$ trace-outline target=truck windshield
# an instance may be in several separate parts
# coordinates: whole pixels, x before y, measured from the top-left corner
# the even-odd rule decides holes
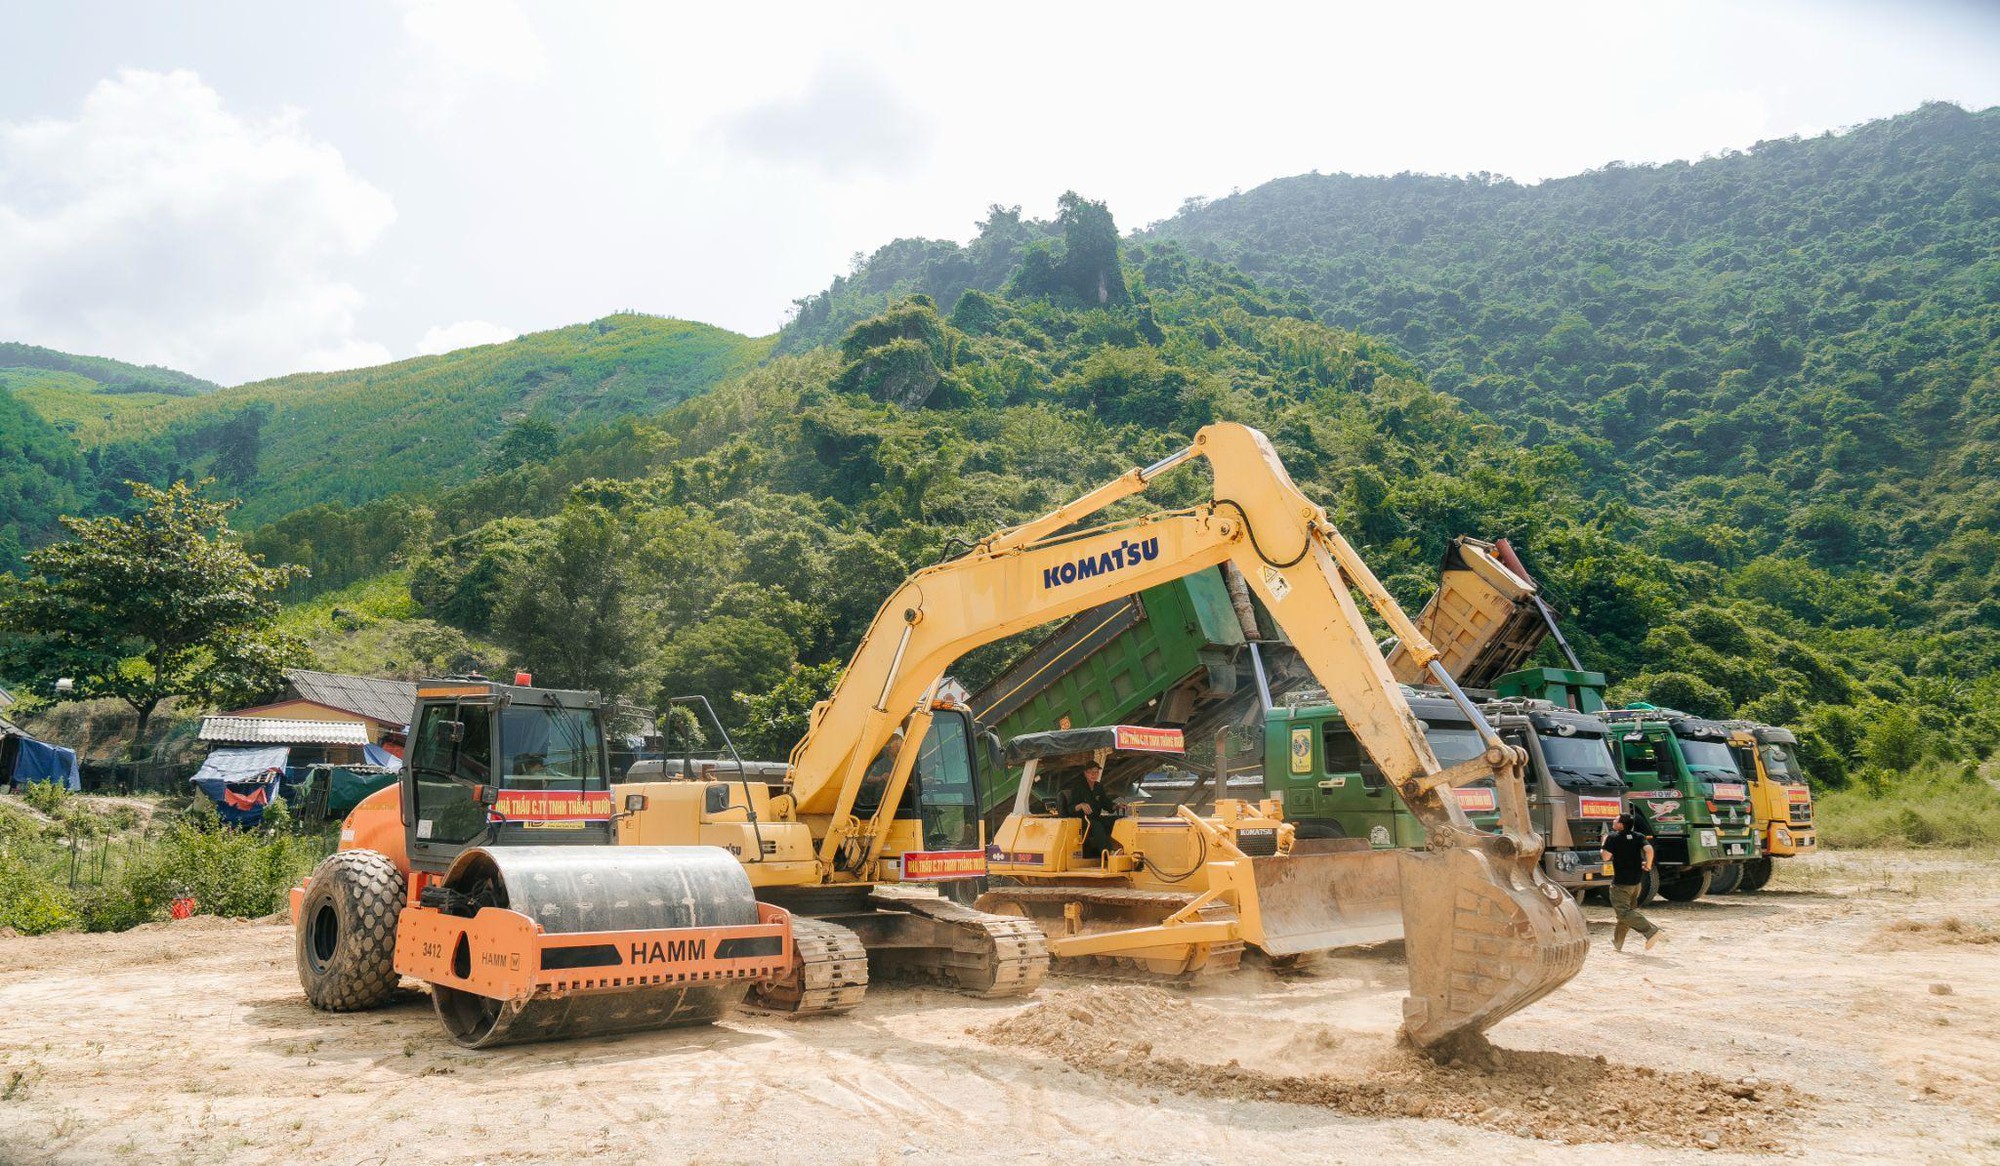
[[[602,733],[594,710],[549,705],[519,704],[506,708],[501,724],[502,770],[506,787],[593,790],[605,788]]]
[[[1761,747],[1762,761],[1770,779],[1786,784],[1802,785],[1806,783],[1805,778],[1790,753],[1785,747],[1777,745],[1766,745]]]
[[[1485,745],[1477,731],[1468,726],[1436,725],[1426,725],[1426,738],[1439,763],[1446,768],[1480,756],[1484,753]]]
[[[1689,769],[1727,770],[1729,776],[1724,780],[1734,780],[1739,774],[1732,754],[1728,746],[1721,742],[1680,738],[1679,744]]]
[[[1541,747],[1550,769],[1561,783],[1617,784],[1618,779],[1605,738],[1593,736],[1559,736],[1551,734],[1538,734]]]

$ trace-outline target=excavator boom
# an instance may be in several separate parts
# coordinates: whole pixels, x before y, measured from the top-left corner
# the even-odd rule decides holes
[[[857,795],[876,760],[896,738],[919,741],[935,689],[950,664],[975,647],[1227,560],[1234,563],[1291,640],[1378,766],[1430,833],[1430,853],[1409,855],[1401,868],[1402,904],[1413,976],[1405,1028],[1415,1044],[1431,1048],[1479,1031],[1565,982],[1579,970],[1589,943],[1575,903],[1536,869],[1542,841],[1528,823],[1520,751],[1502,743],[1438,662],[1438,655],[1320,508],[1298,490],[1263,434],[1236,424],[1215,424],[1200,430],[1192,445],[1150,466],[1134,470],[1043,517],[993,535],[965,555],[918,572],[884,603],[832,697],[814,708],[808,733],[792,753],[791,790],[799,816],[815,823],[821,861],[839,879],[874,881],[881,845],[911,766],[898,755],[870,822],[854,816]],[[1485,756],[1443,770],[1377,646],[1352,592],[1358,590],[1400,641],[1402,655],[1457,698],[1489,743]],[[1077,530],[1072,528],[1196,456],[1213,470],[1214,494],[1208,504]],[[1489,777],[1500,791],[1501,831],[1491,834],[1473,828],[1450,789]]]

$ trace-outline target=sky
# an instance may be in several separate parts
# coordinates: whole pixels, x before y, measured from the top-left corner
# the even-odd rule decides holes
[[[860,254],[906,235],[965,240],[995,202],[1046,218],[1065,189],[1106,201],[1125,230],[1170,216],[1182,203],[1302,172],[1496,174],[1532,182],[1606,165],[1692,159],[1794,134],[1815,135],[1946,99],[1974,109],[2000,104],[2000,4],[1952,0],[1650,3],[1090,4],[681,5],[505,0],[368,0],[323,4],[0,2],[0,309],[0,339],[173,367],[225,383],[400,360],[638,309],[765,335]]]

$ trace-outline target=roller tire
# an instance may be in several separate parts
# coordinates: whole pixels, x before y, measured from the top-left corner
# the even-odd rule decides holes
[[[1660,896],[1668,901],[1680,903],[1693,902],[1707,893],[1711,884],[1711,871],[1703,870],[1696,873],[1682,876],[1669,882],[1662,883],[1659,889]]]
[[[322,1011],[343,1012],[366,1010],[383,1004],[395,990],[399,978],[394,966],[397,920],[407,898],[403,876],[386,856],[371,850],[339,851],[318,865],[308,883],[296,928],[295,953],[300,979],[309,1004]]]
[[[1751,861],[1745,865],[1742,881],[1738,889],[1740,893],[1752,893],[1762,890],[1771,880],[1774,870],[1773,860],[1768,856]]]

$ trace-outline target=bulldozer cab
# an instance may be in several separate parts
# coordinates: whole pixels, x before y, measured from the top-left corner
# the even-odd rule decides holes
[[[1130,864],[1120,856],[1139,852],[1136,817],[1144,810],[1144,779],[1184,753],[1182,732],[1172,728],[1120,725],[1058,730],[1016,736],[1006,743],[1003,762],[1020,770],[1010,814],[999,824],[987,858],[992,873],[1047,873],[1085,869],[1123,872]],[[1086,822],[1071,812],[1073,798],[1083,784],[1083,769],[1093,763],[1104,767],[1101,785],[1119,799],[1121,813],[1111,826],[1112,847],[1101,859],[1086,854]],[[1153,815],[1173,819],[1171,806]]]
[[[596,693],[525,687],[475,680],[422,683],[415,708],[410,754],[401,787],[409,858],[415,870],[443,872],[466,847],[502,845],[610,845],[614,812],[610,790],[603,701]]]

